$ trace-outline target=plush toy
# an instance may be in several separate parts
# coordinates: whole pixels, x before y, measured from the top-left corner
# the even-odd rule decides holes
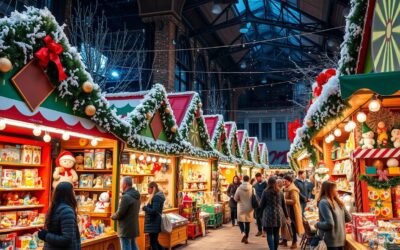
[[[374,136],[374,132],[368,127],[366,123],[363,123],[362,128],[362,139],[360,140],[360,144],[363,150],[364,149],[373,149],[374,147],[375,141]]]
[[[374,165],[377,169],[377,174],[379,178],[379,181],[388,181],[388,170],[384,168],[384,164],[380,164],[379,162],[373,162],[376,164]]]
[[[102,192],[99,197],[99,201],[97,202],[96,203],[95,207],[94,212],[98,212],[103,213],[107,211],[110,206],[110,196],[109,192]]]
[[[329,180],[330,177],[328,173],[329,173],[329,168],[326,168],[323,162],[320,162],[317,169],[315,169],[315,179],[318,183],[322,183],[328,180]]]
[[[388,137],[386,124],[382,121],[379,121],[377,125],[377,132],[378,136],[377,138],[377,142],[379,146],[387,146]]]
[[[75,158],[71,152],[67,151],[62,151],[64,152],[60,153],[56,160],[56,166],[57,166],[53,174],[53,188],[57,188],[55,187],[61,182],[69,182],[73,184],[78,181],[78,176],[75,170],[74,169],[75,161],[76,163]]]
[[[400,129],[396,128],[391,131],[391,141],[392,141],[395,148],[399,148],[400,146]]]

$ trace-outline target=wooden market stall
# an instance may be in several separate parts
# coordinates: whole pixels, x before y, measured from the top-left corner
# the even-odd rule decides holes
[[[251,169],[251,173],[250,178],[255,178],[255,175],[258,173],[264,174],[264,169],[261,164],[260,154],[259,149],[259,143],[257,138],[255,137],[249,137],[249,140],[251,157],[253,161],[255,166]]]
[[[187,220],[178,215],[176,184],[178,178],[176,164],[176,155],[180,153],[181,148],[179,139],[180,137],[164,87],[156,83],[150,91],[134,93],[110,94],[106,96],[112,107],[116,110],[117,114],[123,117],[132,124],[132,128],[134,135],[128,140],[127,145],[122,152],[120,161],[121,169],[119,174],[120,178],[127,176],[134,178],[134,187],[141,193],[141,206],[147,204],[149,195],[148,194],[147,187],[150,182],[155,181],[163,192],[166,198],[163,212],[169,214],[170,218],[174,225],[173,230],[170,234],[161,233],[159,237],[160,244],[169,249],[183,242],[187,242]],[[142,211],[139,218],[140,231],[140,235],[137,239],[137,243],[140,249],[148,249],[150,243],[148,235],[144,233],[144,214]]]
[[[252,157],[249,139],[248,135],[247,130],[237,130],[237,135],[239,148],[241,153],[242,163],[240,167],[240,172],[241,178],[245,175],[249,176],[250,178],[251,174],[251,170],[254,165]]]

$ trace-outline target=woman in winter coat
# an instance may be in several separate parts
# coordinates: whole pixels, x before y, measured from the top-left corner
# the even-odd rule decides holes
[[[275,177],[270,177],[268,181],[268,185],[267,189],[263,192],[260,203],[259,211],[263,211],[262,223],[265,229],[266,227],[268,245],[270,250],[277,250],[279,243],[279,229],[283,226],[286,221],[282,221],[281,215],[283,211],[285,217],[288,218],[288,214],[283,193],[281,192],[279,188]]]
[[[302,217],[302,212],[300,202],[300,192],[293,182],[293,177],[287,174],[284,178],[285,182],[284,186],[285,200],[291,222],[292,234],[293,239],[291,249],[297,249],[297,234],[300,235],[304,233],[304,229]],[[285,239],[281,245],[287,246],[287,242]]]
[[[236,226],[235,225],[237,218],[237,203],[234,198],[234,196],[238,187],[241,185],[240,178],[236,175],[235,175],[232,182],[228,187],[227,191],[227,195],[228,195],[230,199],[229,202],[229,206],[231,210],[231,216],[232,226]]]
[[[68,182],[60,182],[57,186],[53,194],[51,204],[47,212],[45,223],[45,229],[39,231],[38,237],[45,242],[43,250],[81,250],[81,241],[77,221],[77,212],[76,214],[77,204],[72,184]]]
[[[149,234],[151,249],[154,250],[162,250],[163,248],[158,242],[158,236],[161,231],[162,214],[165,198],[165,197],[162,191],[160,191],[156,182],[150,182],[148,185],[148,192],[150,196],[149,201],[147,205],[143,207],[145,214],[144,232]]]
[[[336,184],[333,182],[327,181],[322,184],[320,193],[317,199],[318,206],[319,212],[319,222],[315,225],[320,231],[321,236],[323,237],[326,244],[329,250],[340,250],[344,249],[345,241],[345,223],[350,222],[351,220],[351,216],[338,196]]]
[[[234,198],[237,203],[238,207],[237,206],[238,212],[237,210],[239,225],[240,229],[243,236],[242,239],[242,243],[248,244],[248,240],[250,229],[250,224],[253,220],[253,209],[251,199],[252,201],[252,195],[254,191],[252,186],[249,182],[250,178],[246,174],[243,178],[243,182],[238,188],[235,194]]]

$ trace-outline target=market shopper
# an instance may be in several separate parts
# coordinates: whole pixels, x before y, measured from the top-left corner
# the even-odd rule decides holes
[[[149,201],[147,205],[142,208],[145,212],[145,220],[144,231],[149,234],[150,240],[151,250],[162,250],[163,248],[158,241],[158,236],[161,231],[162,213],[165,200],[164,194],[159,188],[157,182],[150,182],[148,185]]]
[[[324,240],[329,250],[340,250],[344,249],[345,241],[345,223],[350,222],[351,220],[351,216],[338,196],[337,190],[336,183],[328,181],[325,181],[322,185],[321,190],[318,196],[317,200],[319,212],[319,221],[316,225],[316,228],[320,230],[320,233]]]
[[[230,199],[229,202],[229,206],[231,210],[231,216],[232,226],[235,226],[237,219],[237,203],[234,198],[237,188],[241,185],[240,178],[236,175],[235,175],[232,182],[228,187],[227,191],[227,195],[228,195]]]
[[[262,175],[261,173],[257,173],[255,176],[256,181],[253,185],[257,199],[260,201],[263,193],[266,188],[267,188],[267,184],[265,180],[263,180]],[[262,223],[263,213],[263,209],[259,208],[258,208],[254,210],[255,216],[255,217],[258,230],[256,237],[263,235],[263,228]]]
[[[303,170],[299,170],[298,173],[296,180],[295,179],[294,183],[299,190],[301,208],[303,214],[307,203],[309,200],[309,184],[307,180],[306,179],[306,172]]]
[[[252,195],[254,191],[252,185],[249,183],[250,179],[246,174],[243,178],[243,182],[238,188],[235,194],[234,198],[238,205],[237,209],[239,225],[241,232],[243,236],[242,239],[242,243],[248,244],[248,239],[250,231],[250,224],[253,220]]]
[[[81,241],[77,221],[77,204],[72,184],[68,182],[60,182],[57,186],[53,194],[51,203],[46,216],[45,225],[45,229],[38,231],[38,237],[45,242],[43,250],[57,250],[61,249],[72,250],[81,250]]]
[[[285,200],[291,222],[292,236],[293,240],[292,241],[291,249],[297,249],[297,235],[300,235],[304,233],[304,231],[300,201],[300,192],[298,188],[294,185],[293,181],[293,177],[290,175],[286,175],[284,178],[284,186]],[[282,245],[287,246],[287,240],[283,240]]]
[[[270,250],[277,250],[279,243],[279,230],[286,222],[285,218],[289,220],[289,216],[286,207],[284,196],[277,184],[277,181],[275,177],[270,177],[268,181],[268,186],[266,190],[262,194],[259,208],[262,212],[262,225],[266,228],[268,245]],[[281,217],[282,213],[284,214],[284,218]]]
[[[133,188],[133,181],[131,177],[125,176],[122,180],[120,188],[122,192],[122,194],[118,209],[110,218],[117,221],[118,229],[118,236],[120,239],[121,246],[121,250],[138,250],[136,239],[139,235],[139,222],[140,198],[140,194],[137,190]]]

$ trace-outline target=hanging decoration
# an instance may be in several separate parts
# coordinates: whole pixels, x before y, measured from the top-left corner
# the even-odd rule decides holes
[[[94,105],[87,105],[85,109],[85,114],[88,116],[94,116],[96,112],[96,109]]]
[[[93,91],[94,87],[93,83],[92,83],[89,81],[85,81],[82,86],[82,90],[87,94],[89,94]]]
[[[10,71],[13,67],[11,62],[8,58],[4,57],[0,58],[0,71],[4,73],[6,73]]]
[[[288,122],[288,137],[291,143],[294,139],[296,135],[296,131],[300,126],[301,128],[301,125],[299,121],[299,119],[296,119],[292,122]]]
[[[361,174],[359,178],[361,182],[362,181],[366,181],[369,187],[370,186],[380,189],[387,189],[400,185],[400,176],[395,177],[391,177],[388,181],[381,181],[375,177],[365,175]]]

